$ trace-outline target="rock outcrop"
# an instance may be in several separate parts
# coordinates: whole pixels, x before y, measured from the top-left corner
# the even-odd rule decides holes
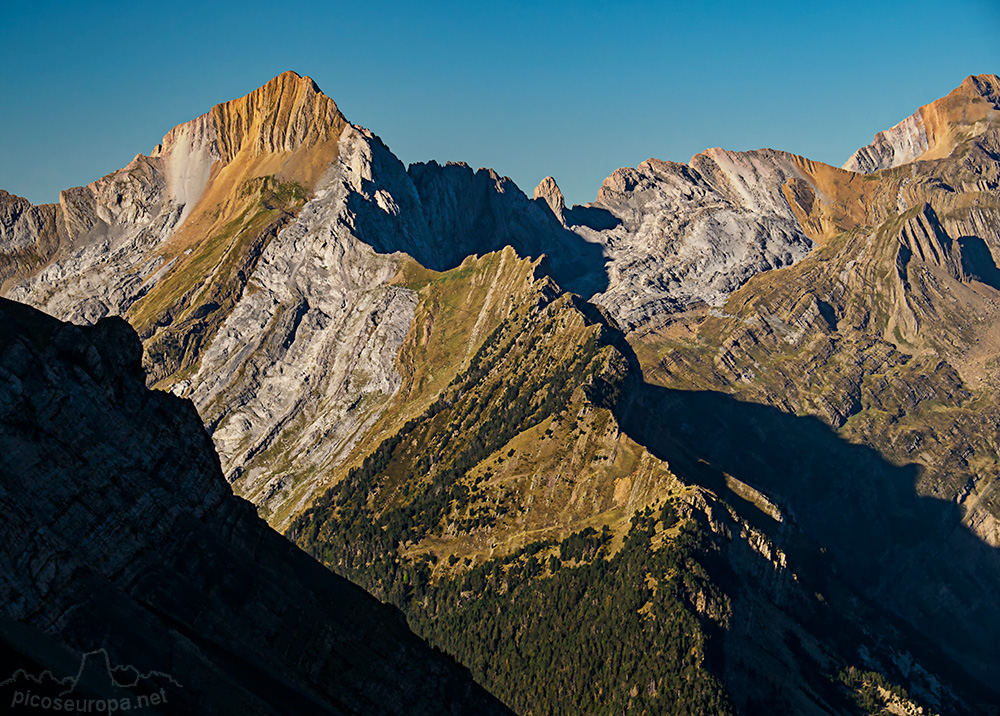
[[[921,113],[918,111],[890,129],[877,133],[872,143],[857,150],[844,165],[844,169],[866,174],[914,161],[928,150],[928,140]]]
[[[71,677],[76,671],[56,671],[69,657],[102,650],[112,663],[159,674],[153,678],[166,699],[159,712],[216,714],[313,713],[322,714],[509,713],[455,665],[412,636],[399,614],[318,565],[259,520],[251,504],[233,496],[222,475],[211,442],[190,402],[145,387],[138,336],[119,318],[104,319],[89,328],[62,323],[22,305],[0,299],[0,498],[5,517],[0,527],[0,596],[6,664]]]
[[[591,299],[608,310],[621,326],[634,329],[656,324],[676,312],[699,306],[715,306],[758,272],[790,265],[805,256],[813,246],[781,190],[786,182],[804,177],[792,155],[766,150],[741,154],[714,148],[694,157],[689,165],[649,160],[634,168],[619,169],[605,181],[594,203],[622,220],[621,227],[597,232],[581,226],[574,229],[605,246],[608,256],[608,288]]]
[[[534,190],[533,197],[536,201],[540,200],[545,202],[552,212],[555,217],[562,221],[564,212],[566,208],[564,196],[556,183],[553,177],[549,176],[542,180]]]
[[[360,232],[423,239],[424,227],[412,221],[415,199],[399,161],[374,173],[371,167],[379,162],[378,147],[370,133],[350,127],[344,131],[338,158],[299,215],[263,249],[250,285],[201,354],[197,370],[173,386],[174,391],[194,399],[219,448],[225,471],[241,493],[274,514],[276,524],[303,506],[324,483],[324,473],[338,464],[373,424],[401,382],[395,359],[414,314],[416,293],[389,283],[398,270],[399,256],[379,254],[355,235]]]
[[[890,129],[877,133],[872,143],[857,150],[842,167],[847,170],[867,174],[913,162],[919,159],[938,159],[950,155],[958,143],[983,132],[996,120],[997,110],[1000,110],[1000,80],[994,75],[974,75],[966,78],[961,85],[947,96],[925,106]]]
[[[201,263],[218,261],[217,253],[195,250],[214,235],[236,234],[233,228],[264,233],[261,226],[239,220],[248,207],[247,195],[255,193],[253,180],[268,177],[310,189],[336,153],[339,133],[346,124],[332,100],[319,93],[313,82],[288,71],[242,99],[222,104],[203,116],[172,129],[148,156],[138,155],[128,166],[89,185],[63,191],[57,207],[42,209],[54,213],[58,240],[55,247],[51,233],[37,232],[35,252],[42,258],[31,270],[20,272],[21,285],[8,291],[10,297],[30,302],[63,319],[92,322],[105,315],[124,315],[168,276],[195,273],[189,280],[166,285],[171,291],[158,302],[157,321],[166,310],[198,309],[188,305],[190,288],[210,279]],[[0,265],[12,261],[7,243],[0,247]],[[23,250],[32,241],[23,230],[16,248]],[[229,238],[216,235],[215,242]]]

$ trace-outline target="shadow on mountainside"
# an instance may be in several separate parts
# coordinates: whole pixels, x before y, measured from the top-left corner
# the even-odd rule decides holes
[[[28,306],[0,298],[0,515],[0,699],[12,704],[22,687],[49,698],[138,698],[117,688],[131,675],[130,686],[167,688],[157,714],[355,714],[359,713],[462,714],[512,713],[472,680],[467,670],[414,636],[401,613],[326,568],[266,525],[252,504],[234,495],[224,478],[214,446],[192,402],[145,386],[140,338],[121,317],[106,318],[89,327],[64,323]],[[43,679],[45,669],[57,675],[62,687],[53,693],[52,673]],[[105,660],[88,661],[100,652]]]
[[[962,236],[955,240],[959,247],[963,271],[969,276],[995,289],[1000,290],[1000,271],[993,259],[987,243],[981,238],[977,236]]]
[[[610,211],[600,207],[576,205],[564,210],[564,218],[567,226],[573,227],[582,226],[597,231],[601,231],[613,229],[621,224],[621,220]]]
[[[485,254],[510,245],[523,257],[547,255],[546,270],[562,288],[588,297],[607,289],[606,257],[602,246],[587,241],[561,224],[545,202],[528,198],[511,180],[487,169],[474,170],[464,163],[450,163],[443,166],[433,162],[410,165],[407,172],[419,195],[432,243],[426,247],[419,247],[415,259],[427,268],[440,271],[456,267],[470,254]],[[609,211],[591,207],[575,207],[566,213],[573,225],[584,225],[594,228],[612,228],[620,223]]]
[[[619,416],[624,431],[671,467],[679,476],[718,492],[787,547],[796,530],[825,550],[836,575],[868,597],[900,616],[996,693],[994,678],[1000,667],[995,645],[1000,638],[1000,621],[995,596],[1000,590],[1000,552],[981,541],[962,524],[958,505],[915,494],[918,465],[893,466],[872,448],[847,443],[817,418],[792,416],[768,406],[745,403],[723,393],[673,390],[642,383]],[[762,492],[781,508],[786,524],[780,524],[750,507],[726,487],[726,474]],[[796,562],[795,570],[810,567]]]

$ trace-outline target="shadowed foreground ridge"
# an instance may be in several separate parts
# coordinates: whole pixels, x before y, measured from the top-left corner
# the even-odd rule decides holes
[[[232,495],[199,417],[190,402],[144,387],[139,339],[122,319],[106,319],[87,329],[66,324],[19,304],[0,299],[0,508],[5,517],[0,526],[0,682],[21,670],[36,677],[48,669],[57,679],[77,673],[83,653],[104,649],[111,665],[133,666],[163,690],[167,702],[155,712],[212,714],[507,713],[460,668],[435,652],[410,633],[399,614],[323,568],[266,526],[247,502]],[[110,688],[91,676],[88,670],[75,693],[102,699]],[[8,704],[17,682],[2,686]]]
[[[171,131],[151,154],[45,207],[0,192],[0,292],[64,320],[93,323],[113,314],[128,320],[142,339],[147,382],[192,401],[233,490],[324,565],[402,611],[414,632],[456,660],[509,707],[525,714],[949,714],[997,714],[1000,559],[1000,79],[976,76],[858,151],[851,172],[777,150],[705,150],[686,164],[651,159],[609,175],[593,203],[569,208],[551,176],[529,196],[495,172],[458,163],[404,165],[373,132],[348,122],[308,78],[286,74]],[[11,504],[10,618],[0,629],[17,658],[3,666],[73,671],[83,651],[106,646],[114,663],[166,671],[231,701],[294,711],[400,709],[431,666],[412,667],[406,632],[370,639],[371,601],[334,626],[351,589],[317,576],[230,496],[189,404],[140,390],[135,337],[105,321],[81,332],[11,307],[40,334],[0,344],[0,365],[8,360],[11,449],[0,443],[1,465],[18,465]],[[132,631],[119,639],[84,617],[114,601]],[[72,484],[55,489],[39,478],[49,465],[71,470]],[[44,641],[72,627],[74,656]],[[83,420],[98,405],[130,420]],[[127,388],[101,372],[124,365]]]

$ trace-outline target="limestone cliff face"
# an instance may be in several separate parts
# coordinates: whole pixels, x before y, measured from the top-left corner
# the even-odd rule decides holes
[[[193,397],[222,455],[224,469],[241,493],[271,512],[277,525],[301,508],[325,482],[329,469],[340,463],[381,414],[386,403],[401,385],[395,359],[414,314],[416,293],[389,283],[398,270],[399,256],[379,254],[356,236],[362,230],[377,235],[410,236],[422,240],[424,228],[412,220],[416,198],[398,161],[376,173],[379,149],[369,132],[348,127],[340,142],[338,159],[299,214],[262,252],[248,287],[202,353],[197,371],[173,385],[174,392]]]
[[[106,315],[123,315],[139,329],[147,348],[146,363],[152,379],[194,397],[217,436],[227,474],[236,480],[249,471],[245,464],[279,440],[294,418],[302,428],[305,414],[338,416],[320,421],[337,427],[308,428],[310,447],[325,440],[323,451],[312,458],[318,464],[344,446],[326,437],[331,430],[349,444],[363,424],[351,416],[377,414],[379,396],[390,396],[398,382],[393,357],[414,302],[398,291],[377,291],[394,273],[395,259],[378,257],[350,233],[358,215],[372,232],[394,235],[427,233],[412,217],[416,197],[399,162],[392,157],[382,183],[407,185],[398,202],[408,209],[397,222],[386,208],[384,189],[370,191],[373,136],[350,128],[345,161],[337,161],[347,124],[333,103],[309,79],[287,72],[245,97],[220,105],[207,114],[172,130],[148,157],[138,156],[129,166],[90,185],[63,192],[59,207],[35,207],[8,194],[0,198],[6,214],[2,250],[13,297],[71,321],[92,322]],[[233,337],[250,335],[260,354],[249,355],[245,345],[234,348]],[[270,382],[287,368],[284,356],[299,366],[275,386]],[[285,478],[270,472],[272,494]],[[264,502],[256,485],[245,490]],[[317,378],[305,391],[299,380]],[[302,270],[290,279],[290,263]],[[253,298],[231,319],[242,300]],[[346,364],[357,367],[356,373],[343,373]],[[301,223],[295,218],[309,200]],[[211,370],[198,371],[204,357]]]
[[[256,156],[312,150],[336,137],[346,123],[333,100],[323,94],[311,79],[301,77],[293,72],[286,72],[246,96],[214,107],[211,114],[217,135],[221,160],[228,165],[243,151]]]
[[[487,170],[473,171],[463,164],[411,166],[409,172],[417,187],[432,236],[445,237],[444,245],[429,255],[414,253],[415,258],[441,270],[458,264],[462,255],[511,245],[523,256],[548,255],[550,273],[564,289],[580,293],[608,310],[621,325],[634,328],[657,322],[669,313],[697,306],[716,305],[754,274],[794,263],[813,246],[782,192],[785,182],[809,178],[791,155],[769,151],[742,153],[711,150],[695,157],[689,166],[649,159],[637,168],[620,169],[605,181],[594,203],[567,209],[554,179],[549,177],[536,188],[533,203],[509,181]]]
[[[844,165],[844,169],[866,174],[914,161],[928,150],[928,140],[921,113],[918,111],[890,129],[877,133],[872,143],[857,150]]]
[[[125,168],[91,184],[62,192],[58,206],[38,208],[53,213],[57,231],[54,238],[42,231],[37,235],[35,251],[42,259],[22,273],[18,282],[10,281],[7,295],[21,301],[30,300],[50,313],[68,319],[90,322],[109,314],[122,313],[144,290],[144,281],[156,281],[163,260],[151,253],[176,227],[185,207],[174,202],[168,194],[162,159],[139,156]]]
[[[4,247],[0,258],[0,289],[4,288],[8,279],[14,279],[29,274],[43,264],[53,255],[64,235],[63,228],[57,220],[58,214],[56,207],[51,205],[36,207],[25,199],[0,190],[0,246]]]
[[[844,169],[866,174],[895,167],[921,159],[936,159],[948,156],[959,142],[984,131],[996,118],[1000,105],[1000,80],[994,75],[970,76],[949,95],[923,107],[890,129],[877,133],[872,143],[857,150],[844,165]]]
[[[19,285],[7,291],[12,298],[28,301],[61,318],[91,322],[105,315],[124,315],[150,293],[157,297],[157,285],[173,275],[172,290],[209,279],[200,263],[218,261],[217,252],[198,250],[215,235],[231,246],[232,225],[249,208],[254,208],[252,180],[272,176],[281,182],[301,185],[308,192],[336,154],[338,137],[346,123],[331,100],[318,92],[311,80],[287,72],[245,97],[218,106],[207,114],[172,130],[148,157],[139,154],[128,166],[87,186],[63,191],[57,208],[39,207],[39,211],[55,214],[56,233],[38,226],[28,234],[23,228],[17,244],[0,246],[0,264],[17,261],[12,249],[23,254],[32,242],[39,260],[18,270]],[[185,290],[173,290],[159,297],[159,312],[189,309]],[[247,222],[237,228],[266,234],[266,228]],[[202,273],[187,281],[176,279],[192,272]]]
[[[120,319],[104,319],[88,329],[62,323],[24,306],[0,299],[0,499],[5,517],[0,527],[0,614],[18,625],[4,627],[5,663],[53,668],[59,654],[104,649],[115,663],[170,675],[156,684],[167,690],[167,713],[245,714],[282,713],[507,713],[460,670],[411,635],[399,615],[318,565],[265,525],[248,503],[232,495],[197,413],[189,402],[145,387],[140,361],[141,346],[135,333]]]
[[[748,279],[759,272],[790,265],[805,256],[813,246],[780,189],[787,181],[803,177],[791,155],[767,150],[741,154],[714,148],[694,157],[690,165],[648,160],[635,169],[620,169],[605,181],[593,206],[604,208],[623,220],[620,227],[596,232],[584,226],[574,229],[608,247],[608,287],[592,300],[608,309],[620,324],[632,329],[654,324],[674,312],[702,305],[716,306]]]
[[[162,159],[164,177],[169,197],[178,206],[182,207],[179,222],[183,223],[197,204],[211,177],[213,165],[221,159],[218,137],[218,127],[210,115],[206,114],[192,121],[173,128],[153,150],[150,157]]]

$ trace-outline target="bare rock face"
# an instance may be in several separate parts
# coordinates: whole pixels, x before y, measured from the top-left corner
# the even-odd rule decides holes
[[[843,166],[844,169],[866,174],[914,161],[928,150],[928,140],[922,117],[918,111],[890,129],[877,133],[872,143],[857,150]]]
[[[529,198],[510,180],[489,169],[474,170],[465,163],[449,163],[443,166],[433,161],[424,164],[413,164],[407,170],[419,196],[429,234],[441,243],[433,252],[420,251],[410,254],[424,265],[439,270],[454,268],[468,255],[489,253],[511,245],[521,256],[536,258],[544,254],[548,256],[550,273],[564,289],[588,296],[606,286],[604,249],[598,242],[590,241],[567,229],[562,220],[562,214]],[[562,198],[553,180],[550,197],[557,207]]]
[[[258,157],[297,152],[304,148],[314,149],[336,137],[335,129],[345,122],[334,102],[320,91],[319,87],[308,77],[302,77],[293,72],[286,72],[272,80],[258,90],[238,99],[215,106],[210,113],[217,132],[220,157],[227,165],[243,154]]]
[[[3,249],[0,259],[0,290],[4,289],[9,279],[15,280],[36,270],[54,254],[65,232],[58,219],[57,207],[51,205],[38,207],[33,205],[27,200],[0,190],[0,245]]]
[[[621,226],[601,232],[578,226],[573,229],[607,246],[609,287],[591,300],[608,309],[622,327],[633,329],[652,324],[673,312],[700,305],[716,306],[758,272],[790,265],[805,256],[813,246],[781,190],[788,180],[802,177],[792,155],[768,150],[740,154],[714,148],[694,157],[689,165],[649,159],[637,168],[619,169],[605,181],[594,204],[621,218]]]
[[[182,207],[178,222],[183,222],[197,203],[210,178],[212,165],[221,159],[217,126],[207,113],[190,122],[177,126],[169,132],[150,155],[156,158],[162,158],[163,170],[170,200],[176,205]]]
[[[58,654],[80,654],[103,648],[114,664],[132,665],[141,672],[159,671],[157,687],[165,689],[165,712],[217,714],[311,713],[508,713],[457,667],[411,635],[399,614],[328,571],[266,526],[248,503],[232,495],[197,413],[189,402],[144,386],[139,339],[122,319],[105,319],[86,329],[60,322],[25,306],[0,299],[0,500],[6,517],[0,527],[0,598],[6,663],[55,668]]]
[[[172,129],[148,156],[139,155],[126,167],[86,186],[62,191],[58,207],[38,209],[55,213],[56,239],[38,227],[30,233],[23,227],[16,243],[0,243],[0,266],[13,261],[12,249],[23,251],[34,237],[38,253],[49,264],[39,272],[21,270],[18,282],[10,281],[8,297],[35,305],[62,319],[92,322],[106,315],[124,315],[171,273],[197,269],[187,237],[178,231],[183,227],[203,242],[246,208],[236,199],[247,192],[247,182],[268,176],[309,186],[327,169],[345,121],[331,100],[320,93],[312,81],[287,71],[246,97],[220,105],[190,122]]]
[[[1000,108],[1000,80],[994,75],[968,76],[962,84],[947,96],[925,106],[890,129],[877,133],[872,143],[857,150],[842,167],[847,170],[867,174],[913,162],[919,159],[934,159],[948,156],[959,141],[984,132],[996,118],[996,110]]]
[[[177,226],[186,206],[172,201],[164,168],[165,159],[139,156],[124,169],[86,186],[61,192],[59,206],[38,208],[54,212],[58,231],[54,242],[43,233],[38,234],[36,251],[50,261],[41,271],[11,287],[7,295],[15,300],[29,301],[50,313],[69,320],[93,322],[106,315],[119,315],[140,296],[150,281],[155,282],[162,261],[151,253]]]
[[[536,201],[541,200],[547,204],[554,216],[562,220],[565,208],[565,201],[562,193],[553,177],[548,176],[534,189],[533,197]]]
[[[321,471],[339,463],[380,415],[387,401],[400,387],[395,357],[412,320],[416,293],[389,284],[398,269],[398,255],[378,254],[356,236],[358,226],[377,235],[407,236],[424,242],[423,225],[413,222],[416,199],[401,163],[373,172],[381,160],[379,145],[367,131],[347,128],[341,140],[339,157],[299,216],[273,239],[261,256],[250,285],[203,353],[197,372],[173,386],[176,393],[191,396],[212,433],[227,474],[242,494],[267,510],[282,508],[289,515],[323,485]],[[274,515],[279,525],[285,517]]]
[[[9,295],[64,319],[90,323],[108,315],[122,315],[139,328],[148,348],[147,365],[155,381],[193,398],[214,435],[226,473],[240,491],[264,506],[288,497],[289,491],[355,442],[399,385],[394,356],[412,318],[413,293],[386,285],[396,270],[397,258],[378,255],[356,235],[404,237],[413,247],[429,243],[418,199],[402,165],[370,133],[348,126],[333,104],[309,79],[287,72],[250,95],[219,106],[195,120],[172,130],[148,157],[139,156],[127,167],[86,187],[63,192],[59,207],[38,207],[5,193],[0,199],[5,215],[0,254],[12,276]],[[297,455],[295,480],[280,470],[273,446],[281,458]]]
[[[663,320],[669,314],[696,306],[717,305],[755,273],[792,264],[806,254],[812,246],[783,193],[785,182],[804,177],[791,155],[770,151],[739,153],[711,150],[695,157],[689,166],[649,159],[637,168],[620,169],[605,181],[595,203],[567,208],[555,180],[548,176],[535,190],[532,203],[511,182],[483,169],[474,173],[467,165],[411,165],[409,172],[419,192],[431,235],[448,237],[445,247],[428,258],[414,253],[417,259],[439,269],[456,266],[461,255],[512,246],[524,256],[548,255],[551,274],[564,289],[579,293],[607,309],[621,326],[633,329]]]

